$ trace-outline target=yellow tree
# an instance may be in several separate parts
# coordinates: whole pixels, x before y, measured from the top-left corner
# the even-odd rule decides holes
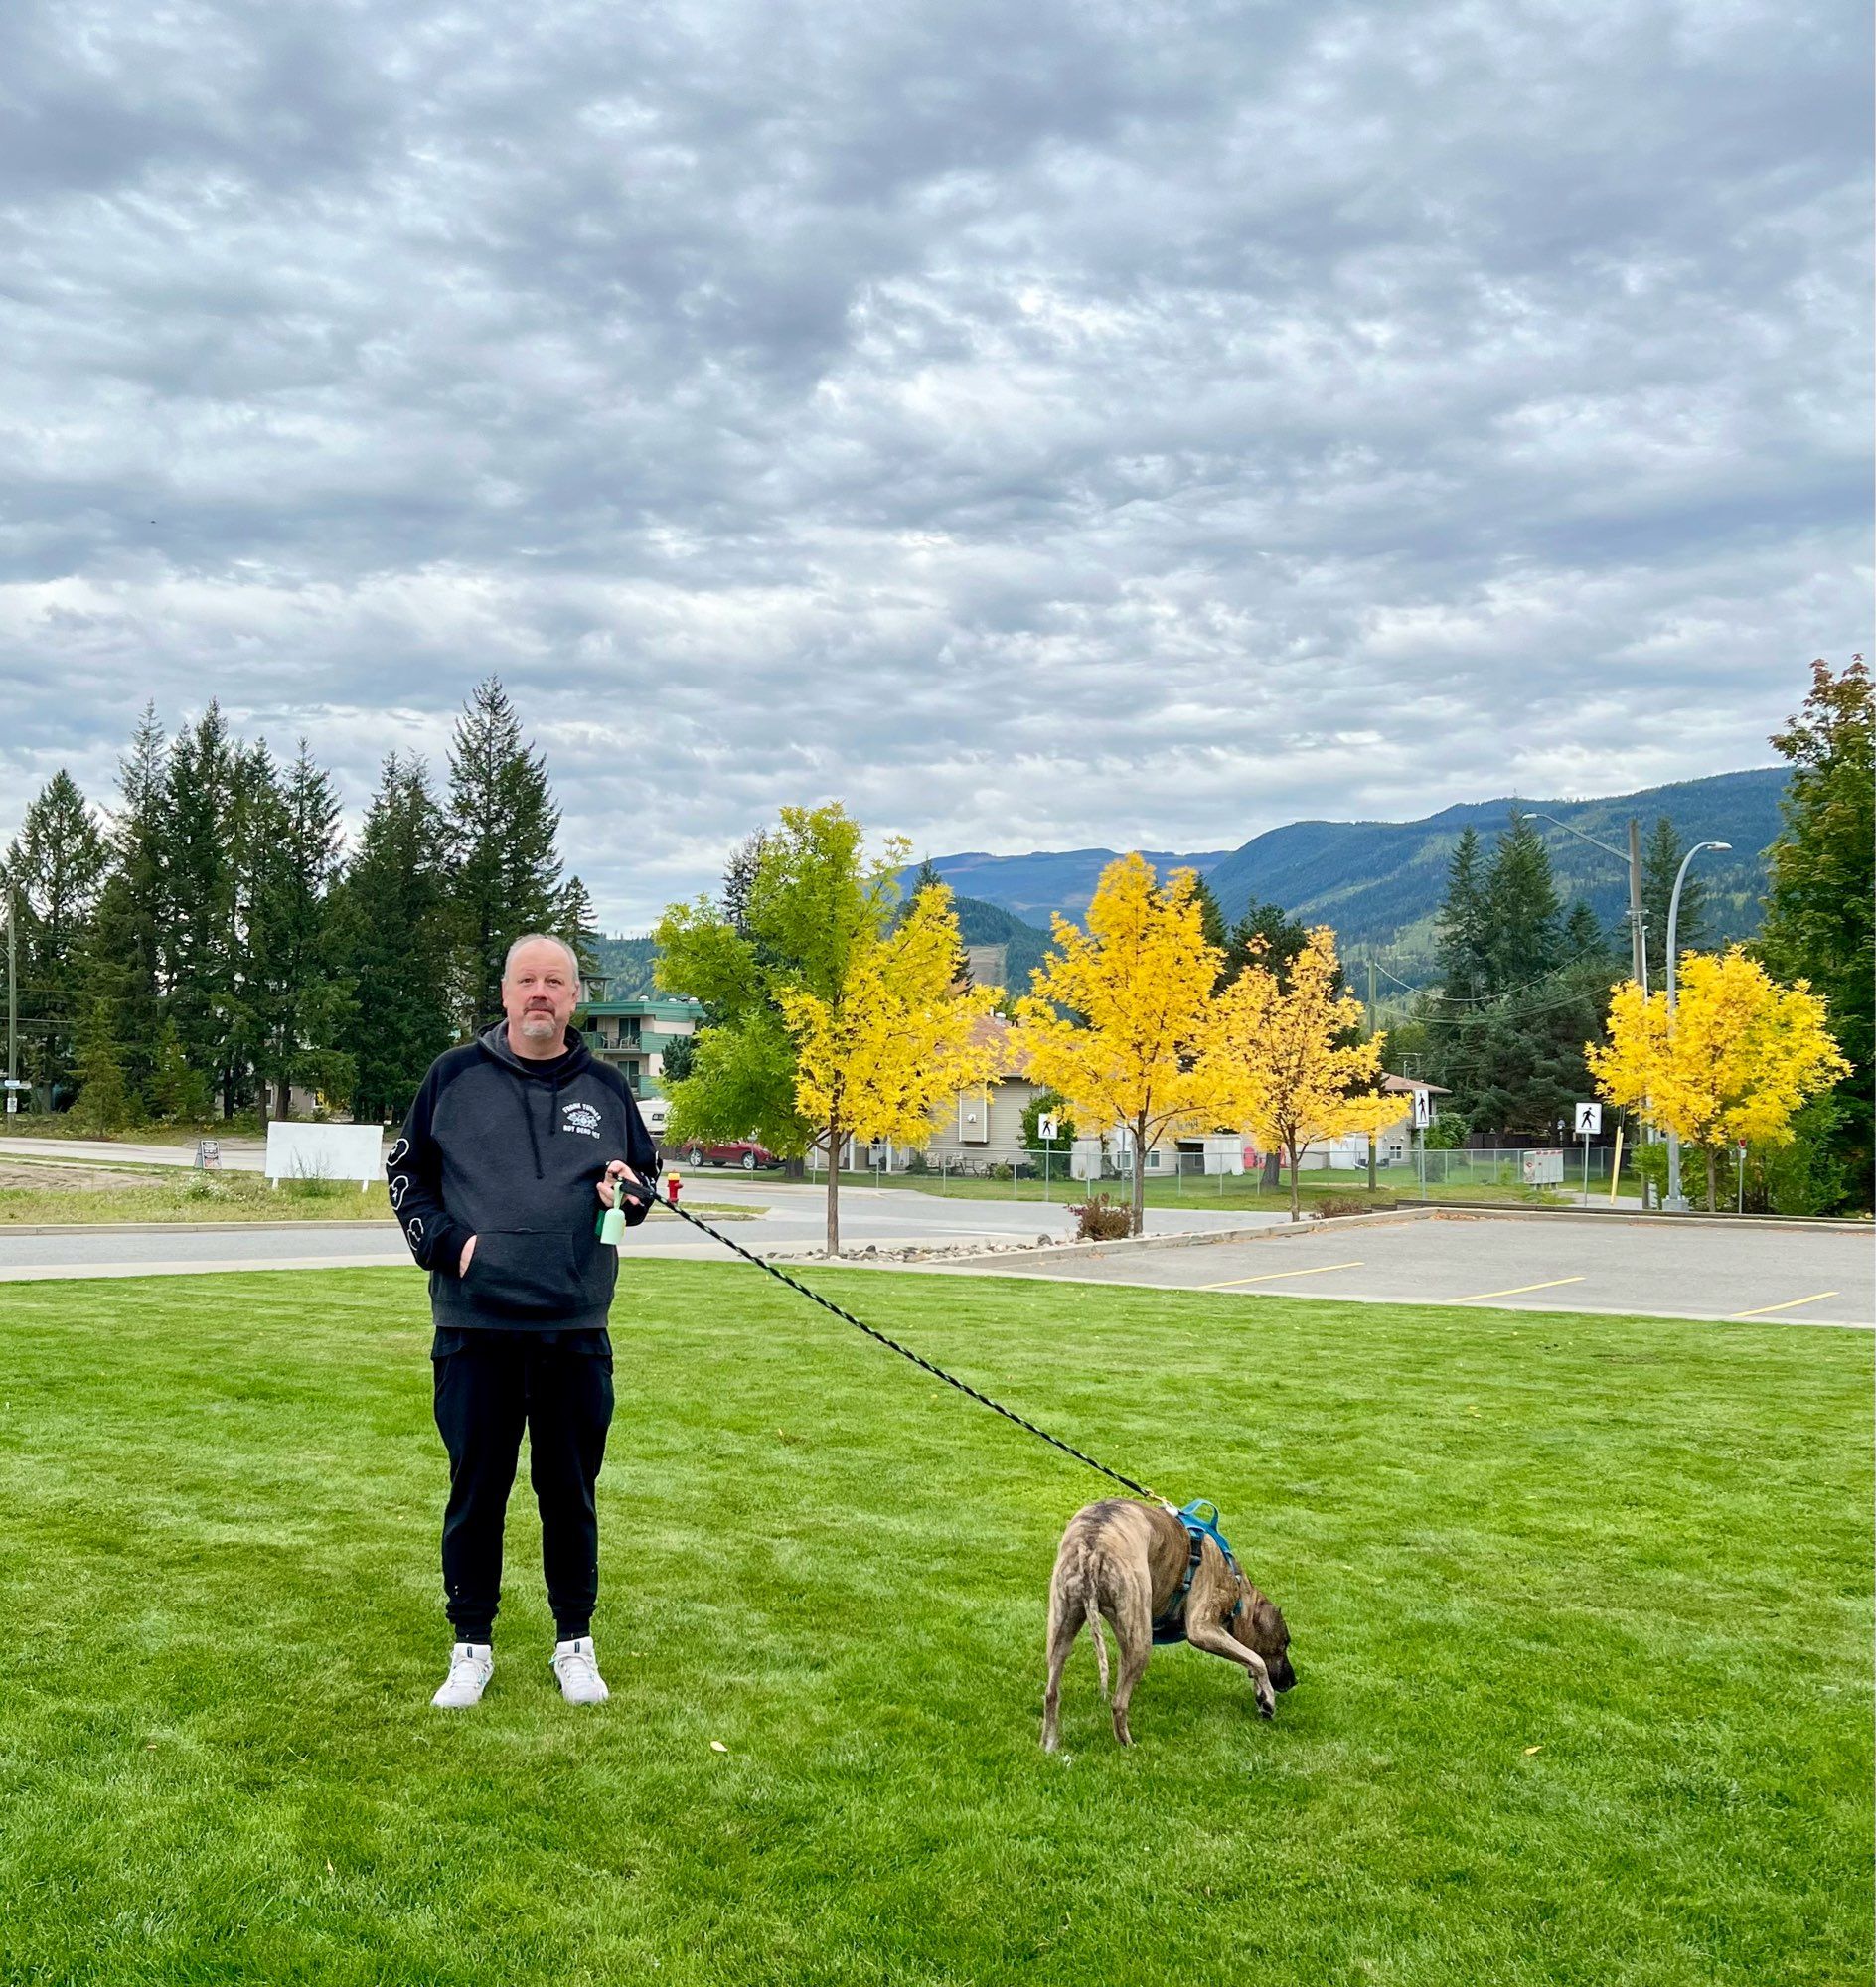
[[[829,1164],[827,1246],[830,1256],[839,1254],[838,1157],[845,1139],[924,1139],[934,1107],[998,1074],[1001,1046],[997,1031],[984,1026],[1003,992],[994,988],[958,988],[953,980],[961,942],[948,887],[938,883],[922,889],[895,930],[858,944],[831,994],[800,986],[780,988],[776,996],[796,1051],[796,1109],[826,1131]]]
[[[1219,996],[1220,1039],[1216,1052],[1233,1120],[1267,1148],[1281,1148],[1289,1159],[1292,1220],[1300,1219],[1299,1164],[1302,1153],[1318,1141],[1355,1132],[1372,1133],[1400,1116],[1400,1098],[1378,1091],[1383,1036],[1354,1040],[1364,1009],[1355,997],[1338,990],[1339,970],[1332,930],[1313,927],[1282,984],[1256,948],[1245,970]]]
[[[1611,1001],[1607,1043],[1585,1045],[1588,1064],[1604,1097],[1617,1104],[1643,1107],[1650,1120],[1706,1153],[1708,1211],[1715,1209],[1717,1158],[1733,1143],[1783,1146],[1793,1141],[1792,1118],[1806,1099],[1829,1088],[1850,1069],[1825,1026],[1825,1005],[1802,979],[1785,988],[1736,945],[1722,956],[1686,954],[1679,963],[1676,1010],[1670,1021],[1664,993],[1644,996],[1633,981],[1618,985]]]
[[[1132,1141],[1132,1232],[1143,1228],[1145,1154],[1170,1132],[1208,1129],[1220,1123],[1220,1087],[1206,1056],[1216,1029],[1211,994],[1222,963],[1221,951],[1204,940],[1194,871],[1178,869],[1161,887],[1151,866],[1135,851],[1107,866],[1088,909],[1086,933],[1058,915],[1053,920],[1054,948],[1032,976],[1032,994],[1016,1003],[1019,1045],[1034,1083],[1057,1091],[1083,1126],[1127,1126]]]

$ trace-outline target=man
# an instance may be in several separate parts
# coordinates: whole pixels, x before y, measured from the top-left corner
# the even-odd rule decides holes
[[[590,1629],[597,1589],[595,1488],[614,1403],[607,1319],[617,1272],[616,1251],[597,1240],[597,1208],[612,1206],[622,1180],[649,1188],[659,1171],[656,1150],[622,1075],[593,1057],[569,1022],[579,997],[578,959],[561,940],[530,933],[509,948],[501,987],[506,1020],[431,1065],[388,1160],[391,1199],[416,1261],[430,1272],[435,1415],[451,1463],[441,1554],[448,1614],[456,1635],[448,1675],[432,1702],[445,1709],[477,1704],[491,1676],[505,1515],[525,1426],[531,1441],[531,1477],[542,1517],[544,1568],[558,1637],[550,1664],[565,1700],[584,1705],[607,1699]],[[628,1225],[645,1219],[649,1198],[623,1200]]]

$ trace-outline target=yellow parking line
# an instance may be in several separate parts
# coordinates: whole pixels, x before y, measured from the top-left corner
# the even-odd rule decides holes
[[[1564,1286],[1585,1280],[1583,1276],[1579,1275],[1525,1286],[1457,1298],[1450,1301],[1472,1301],[1504,1297]]]
[[[1840,1295],[1835,1291],[1828,1291],[1785,1302],[1731,1314],[1734,1318],[1747,1318],[1786,1310],[1820,1301]]]
[[[1266,1273],[1258,1276],[1199,1286],[1199,1290],[1212,1290],[1238,1287],[1243,1285],[1323,1274],[1332,1271],[1362,1267],[1361,1262],[1356,1261],[1284,1272]]]

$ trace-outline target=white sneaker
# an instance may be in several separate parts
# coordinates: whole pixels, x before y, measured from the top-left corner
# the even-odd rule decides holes
[[[479,1702],[493,1672],[493,1646],[485,1644],[457,1643],[452,1648],[449,1674],[432,1699],[433,1706],[440,1708],[467,1708]]]
[[[597,1668],[593,1638],[588,1636],[556,1642],[550,1664],[564,1698],[570,1704],[578,1705],[604,1703],[609,1698],[609,1690]]]

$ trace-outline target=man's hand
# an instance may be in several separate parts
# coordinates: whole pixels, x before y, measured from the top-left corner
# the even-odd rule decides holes
[[[610,1210],[618,1201],[618,1189],[615,1183],[621,1179],[629,1180],[636,1186],[643,1184],[633,1170],[621,1160],[608,1163],[605,1177],[596,1184],[596,1191],[601,1204]]]
[[[459,1257],[458,1273],[459,1277],[465,1277],[476,1247],[477,1236],[471,1235],[464,1244]]]

